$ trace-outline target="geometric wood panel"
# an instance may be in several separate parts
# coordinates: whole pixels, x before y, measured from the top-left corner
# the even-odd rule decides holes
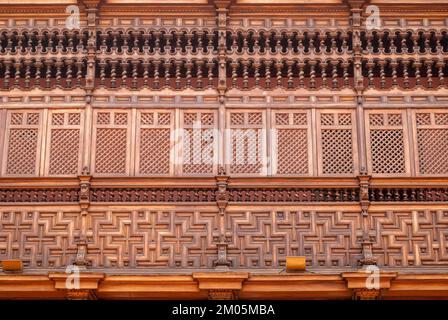
[[[370,224],[376,228],[371,235],[373,242],[373,254],[378,257],[378,264],[381,266],[393,267],[424,266],[448,266],[448,211],[427,211],[395,212],[389,211],[382,213],[369,213]]]
[[[213,230],[217,229],[217,214],[212,212],[158,211],[140,210],[138,211],[120,211],[94,212],[89,215],[89,224],[92,235],[89,239],[89,253],[87,258],[91,261],[93,267],[125,268],[129,267],[134,268],[211,268],[217,257],[216,245],[213,244]]]
[[[88,245],[86,257],[94,268],[171,268],[175,269],[196,268],[212,268],[217,258],[217,243],[219,239],[219,213],[212,209],[200,211],[192,209],[155,210],[150,207],[132,210],[120,209],[103,210],[98,208],[86,215],[87,239]],[[267,269],[284,267],[286,256],[305,256],[309,268],[336,268],[357,267],[361,254],[361,239],[362,233],[361,214],[356,212],[304,210],[298,206],[295,210],[285,209],[246,211],[228,211],[225,216],[225,235],[228,245],[228,255],[233,269],[256,268]],[[19,258],[23,260],[25,268],[62,268],[74,262],[76,252],[76,244],[81,228],[81,213],[70,210],[20,210],[14,211],[2,209],[0,213],[0,260]],[[405,211],[370,212],[368,216],[373,252],[380,266],[395,267],[448,266],[448,210],[417,210]]]
[[[360,224],[359,213],[298,211],[236,212],[227,213],[227,236],[233,241],[229,247],[229,255],[232,261],[232,268],[277,268],[285,266],[286,256],[306,256],[308,266],[313,267],[335,267],[342,268],[356,265],[361,256],[361,247],[357,240],[361,228]]]
[[[0,213],[0,260],[7,259],[16,259],[20,258],[23,262],[25,268],[61,268],[73,263],[76,252],[76,246],[74,242],[76,234],[75,230],[80,228],[80,214],[75,212],[47,211],[38,212],[36,211],[5,211]]]

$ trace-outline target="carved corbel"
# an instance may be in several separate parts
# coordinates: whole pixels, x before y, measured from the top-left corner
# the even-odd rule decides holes
[[[198,282],[198,286],[200,290],[207,290],[208,294],[208,298],[211,300],[233,300],[238,299],[238,294],[242,287],[243,282],[249,277],[249,274],[244,272],[202,272],[200,273],[193,273],[192,275],[194,280]]]
[[[379,272],[376,274],[369,272],[369,270],[363,270],[356,272],[348,272],[342,273],[342,278],[346,281],[348,289],[352,290],[353,295],[351,296],[355,300],[376,300],[381,299],[383,292],[389,289],[391,285],[391,281],[397,276],[397,272]],[[371,277],[376,277],[376,279],[371,279]]]
[[[87,240],[85,236],[81,235],[77,241],[76,243],[77,247],[76,257],[74,262],[72,263],[76,266],[77,266],[82,269],[85,269],[91,265],[91,262],[86,258],[87,252]]]
[[[84,289],[83,290],[79,289],[79,290],[74,289],[72,290],[67,290],[66,293],[66,299],[69,300],[97,300],[97,298],[94,290],[90,290]]]
[[[48,277],[54,282],[55,289],[59,291],[65,291],[66,299],[71,300],[93,300],[97,299],[96,294],[96,290],[98,289],[99,283],[104,277],[104,274],[100,273],[86,273],[75,271],[78,273],[49,273]]]
[[[350,20],[351,26],[355,27],[359,27],[361,26],[362,8],[361,10],[362,7],[370,2],[369,0],[345,0],[346,5],[349,6],[351,14]]]
[[[90,204],[90,181],[92,176],[90,174],[88,167],[84,167],[82,171],[81,175],[78,176],[80,188],[79,198],[79,202],[82,210],[87,210]]]
[[[102,2],[102,0],[81,0],[84,5],[86,9],[87,15],[87,19],[88,27],[94,27],[96,26],[97,14]]]

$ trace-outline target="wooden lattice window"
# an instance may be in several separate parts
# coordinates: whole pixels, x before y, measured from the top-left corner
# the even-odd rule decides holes
[[[130,112],[125,110],[109,111],[111,110],[95,110],[94,115],[94,140],[93,138],[94,173],[102,175],[124,175],[129,174],[130,154],[130,131],[131,125]]]
[[[417,173],[427,175],[448,174],[448,161],[446,157],[448,154],[448,112],[440,110],[424,110],[415,112],[415,131],[416,139],[415,143],[418,156],[418,161],[415,161],[418,165]]]
[[[47,140],[48,138],[46,156],[46,173],[49,175],[75,175],[80,172],[81,164],[82,137],[83,127],[83,116],[80,111],[69,110],[65,111],[51,111],[49,114]]]
[[[266,151],[265,126],[265,113],[262,111],[248,111],[240,110],[228,112],[228,127],[230,130],[226,131],[226,144],[228,147],[226,154],[226,163],[229,164],[230,174],[236,174],[248,175],[259,174],[266,174]]]
[[[7,113],[7,126],[6,141],[3,154],[3,173],[7,175],[20,175],[35,176],[39,175],[41,148],[41,130],[43,119],[43,115],[42,111],[24,111],[14,110]]]
[[[405,111],[394,111],[382,110],[380,111],[370,111],[366,116],[366,124],[369,129],[369,137],[367,145],[368,149],[368,158],[370,173],[380,175],[386,175],[407,174],[409,171],[408,156],[407,129],[405,119]]]
[[[307,175],[312,172],[311,161],[311,135],[309,131],[311,127],[309,111],[279,111],[272,114],[272,129],[273,159],[273,174],[286,175]]]
[[[217,148],[217,113],[211,110],[205,111],[194,111],[190,110],[182,113],[181,123],[182,127],[181,133],[182,137],[182,172],[185,174],[209,174],[214,173],[217,161],[217,156],[216,152]]]
[[[169,110],[139,110],[137,114],[137,131],[136,170],[138,175],[146,176],[151,175],[166,175],[173,174],[173,147],[174,139],[172,138],[174,121],[174,113]]]
[[[355,172],[355,164],[354,159],[357,159],[356,136],[354,129],[354,116],[352,110],[340,110],[336,111],[326,110],[317,113],[318,151],[319,149],[319,173],[323,175],[353,175]]]

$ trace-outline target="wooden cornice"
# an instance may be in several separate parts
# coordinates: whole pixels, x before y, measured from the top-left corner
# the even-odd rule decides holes
[[[252,299],[351,299],[354,294],[363,295],[370,293],[358,291],[364,290],[366,274],[361,271],[326,274],[303,273],[299,274],[283,274],[261,273],[231,272],[222,273],[204,272],[185,274],[123,274],[81,273],[79,289],[70,291],[65,288],[66,273],[36,274],[12,274],[0,273],[0,298],[5,299],[29,298],[34,299],[60,299],[77,297],[89,299],[87,292],[99,299],[155,299],[202,299],[225,298],[226,294],[229,298]],[[398,272],[381,272],[380,290],[382,299],[409,299],[430,296],[434,298],[448,298],[448,273],[425,273],[409,274]]]

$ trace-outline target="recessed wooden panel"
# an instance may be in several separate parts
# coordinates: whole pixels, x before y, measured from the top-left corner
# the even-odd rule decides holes
[[[7,112],[6,129],[6,133],[2,159],[3,163],[3,175],[30,176],[39,176],[42,150],[42,128],[44,121],[44,112],[41,110],[11,110]]]
[[[318,110],[316,119],[319,174],[329,176],[352,176],[357,174],[358,170],[358,162],[357,139],[354,112],[353,110]]]
[[[372,110],[366,113],[366,126],[368,134],[367,139],[367,151],[369,172],[375,176],[403,176],[410,175],[409,140],[407,122],[406,111],[396,110]]]

